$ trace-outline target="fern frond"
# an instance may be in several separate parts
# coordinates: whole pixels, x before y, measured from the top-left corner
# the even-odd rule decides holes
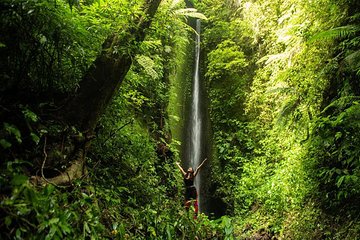
[[[154,50],[159,49],[162,45],[161,40],[147,40],[142,42],[141,47],[144,51]]]
[[[356,13],[356,14],[350,17],[350,20],[354,21],[355,20],[360,19],[360,13]]]
[[[357,101],[360,100],[360,97],[358,96],[345,96],[334,100],[321,111],[321,113],[322,115],[329,111],[329,110],[334,109],[338,109],[338,112],[342,112],[345,108]],[[336,110],[332,110],[334,111]]]
[[[155,67],[155,63],[150,57],[143,55],[137,55],[135,58],[138,64],[144,69],[145,73],[154,79],[158,79],[159,78],[159,74],[156,72]]]
[[[319,40],[332,40],[340,38],[345,38],[353,35],[357,32],[360,31],[360,27],[356,25],[346,25],[348,26],[343,26],[335,28],[325,31],[316,34],[310,38],[308,42],[310,43]]]
[[[290,114],[294,112],[296,108],[300,105],[300,100],[298,96],[295,95],[291,97],[288,100],[284,101],[283,105],[282,105],[281,109],[278,114],[277,121],[278,124],[287,118]]]
[[[360,69],[360,50],[358,50],[350,54],[344,58],[345,62],[349,65],[351,69],[355,71],[359,71]]]

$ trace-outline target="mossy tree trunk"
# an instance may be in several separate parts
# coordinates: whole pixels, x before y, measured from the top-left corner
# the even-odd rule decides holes
[[[102,51],[89,69],[80,83],[78,91],[73,98],[69,100],[62,110],[59,113],[64,122],[70,126],[75,126],[82,134],[77,138],[72,155],[74,159],[69,159],[70,165],[62,174],[53,178],[47,179],[37,177],[34,180],[37,184],[42,185],[49,183],[57,185],[68,185],[71,181],[84,175],[85,173],[85,162],[86,152],[89,146],[89,142],[93,137],[93,131],[102,114],[119,88],[131,65],[134,51],[128,51],[131,53],[113,53],[112,46],[124,45],[125,41],[127,46],[132,46],[127,39],[120,39],[115,33],[107,37],[102,46]],[[138,44],[144,40],[146,33],[157,10],[160,4],[161,0],[146,0],[143,7],[145,15],[138,19],[138,23],[132,25],[127,31],[133,39],[130,40]]]
[[[117,35],[113,34],[108,37],[103,44],[102,51],[80,83],[80,87],[74,98],[67,104],[62,113],[68,123],[77,127],[84,132],[90,132],[94,129],[99,118],[110,101],[119,88],[121,83],[129,70],[132,63],[132,57],[131,53],[112,53],[112,46],[125,45],[121,42],[127,39],[119,39]],[[162,0],[146,0],[144,7],[145,16],[139,19],[138,23],[126,30],[132,35],[134,43],[139,43],[144,40],[146,31],[149,27],[159,5]],[[128,47],[132,44],[126,44]]]

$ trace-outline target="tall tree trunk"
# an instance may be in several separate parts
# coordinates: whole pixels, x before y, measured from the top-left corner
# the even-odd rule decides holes
[[[85,174],[85,159],[90,140],[93,138],[91,135],[101,115],[110,102],[112,98],[119,88],[129,69],[132,63],[132,55],[126,53],[114,54],[112,50],[112,46],[119,45],[128,39],[119,39],[116,34],[111,34],[105,41],[102,47],[102,51],[88,71],[81,82],[79,89],[74,98],[67,103],[60,113],[67,124],[75,126],[85,135],[81,137],[81,143],[77,144],[72,155],[74,158],[68,160],[72,163],[62,174],[50,179],[33,177],[33,182],[40,185],[44,185],[49,183],[57,185],[66,185],[74,179],[79,178]],[[149,27],[154,16],[160,4],[161,0],[145,0],[144,8],[145,15],[138,19],[138,23],[126,30],[133,36],[134,43],[139,43],[144,40],[146,31]]]
[[[102,51],[80,83],[80,87],[74,98],[67,104],[62,112],[62,114],[67,122],[71,125],[77,126],[82,132],[91,132],[95,127],[101,115],[118,89],[120,85],[127,73],[132,63],[132,57],[129,53],[113,54],[110,47],[121,44],[121,41],[126,41],[126,39],[118,39],[117,35],[113,34],[108,37],[103,44]],[[136,42],[138,43],[143,41],[145,37],[145,31],[148,29],[161,1],[162,0],[146,0],[144,6],[145,16],[140,18],[138,24],[135,24],[126,31],[132,34]]]

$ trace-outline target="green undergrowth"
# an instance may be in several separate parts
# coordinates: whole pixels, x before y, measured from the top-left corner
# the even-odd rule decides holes
[[[115,186],[108,183],[81,181],[74,182],[72,187],[65,190],[49,185],[42,189],[35,189],[27,180],[26,175],[14,174],[11,180],[12,198],[2,199],[1,209],[2,215],[2,239],[114,239],[185,239],[197,237],[203,239],[222,239],[227,235],[231,235],[231,226],[229,220],[225,218],[215,221],[209,220],[206,216],[201,214],[197,220],[193,220],[193,214],[184,210],[180,203],[174,204],[174,199],[168,199],[162,190],[152,191],[156,196],[147,198],[144,203],[144,198],[135,194],[130,194],[126,187]]]
[[[183,204],[183,189],[181,176],[174,162],[180,161],[177,147],[181,144],[171,133],[181,131],[182,117],[182,83],[186,82],[186,58],[193,31],[187,24],[188,15],[202,17],[193,10],[184,11],[185,3],[180,1],[163,1],[149,28],[145,40],[141,43],[134,43],[132,33],[128,29],[136,28],[137,21],[142,17],[141,1],[114,0],[104,1],[46,1],[6,0],[0,5],[8,10],[1,12],[1,28],[5,34],[0,37],[0,51],[9,57],[1,60],[5,63],[1,77],[7,81],[0,89],[7,101],[1,102],[0,114],[2,118],[0,128],[1,167],[0,174],[0,239],[231,239],[233,231],[231,218],[225,217],[213,221],[201,213],[195,221],[193,210],[185,211]],[[131,68],[104,114],[94,130],[90,146],[86,152],[85,175],[68,182],[65,186],[57,186],[48,182],[42,186],[34,186],[38,177],[52,178],[58,175],[71,165],[72,151],[87,133],[82,133],[53,116],[72,95],[76,95],[79,82],[101,50],[102,43],[110,33],[119,36],[122,45],[115,44],[105,51],[133,56]]]
[[[279,1],[196,1],[198,7],[209,19],[203,26],[204,76],[209,97],[210,116],[213,128],[214,154],[212,165],[213,181],[217,188],[215,194],[221,198],[227,207],[227,214],[233,218],[235,237],[239,239],[359,239],[359,188],[359,110],[359,64],[359,29],[354,26],[359,24],[359,4],[355,1],[335,1],[327,0],[307,2],[295,0]]]
[[[183,204],[183,189],[181,177],[175,166],[174,162],[179,161],[176,146],[170,145],[168,150],[175,154],[163,156],[157,152],[158,142],[153,138],[155,129],[148,127],[146,117],[139,118],[139,110],[133,107],[133,102],[121,96],[127,92],[131,84],[125,84],[101,120],[97,130],[97,136],[87,154],[87,174],[80,179],[71,182],[69,186],[61,187],[50,184],[44,187],[35,187],[29,182],[29,178],[24,170],[33,163],[18,159],[8,161],[3,166],[0,177],[0,183],[2,187],[1,202],[1,239],[190,239],[218,239],[231,238],[233,230],[231,220],[226,217],[216,220],[209,220],[207,216],[200,214],[198,219],[194,220],[193,209],[185,211]],[[11,141],[18,141],[14,137]],[[39,144],[45,144],[42,140]]]

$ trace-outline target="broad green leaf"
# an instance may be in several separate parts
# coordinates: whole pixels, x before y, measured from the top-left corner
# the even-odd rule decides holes
[[[0,139],[0,145],[5,149],[9,148],[13,145],[11,143],[4,139]]]
[[[15,175],[12,180],[11,183],[16,186],[19,186],[25,183],[28,179],[28,177],[24,175]]]
[[[31,134],[30,132],[31,139],[37,144],[38,144],[40,140],[39,136],[32,132]]]
[[[205,20],[207,20],[207,18],[204,14],[197,12],[197,9],[191,8],[187,8],[183,9],[179,9],[174,12],[178,15],[181,15],[191,17],[200,19]]]
[[[7,216],[6,218],[5,216],[5,224],[7,227],[11,225],[10,224],[12,223],[12,221],[11,217]]]
[[[23,109],[25,110],[22,110],[23,115],[24,113],[25,119],[26,119],[32,122],[37,122],[38,120],[38,116],[33,112],[27,108]]]
[[[15,137],[18,143],[22,143],[21,134],[19,129],[14,125],[6,123],[4,123],[4,127],[7,132]]]

